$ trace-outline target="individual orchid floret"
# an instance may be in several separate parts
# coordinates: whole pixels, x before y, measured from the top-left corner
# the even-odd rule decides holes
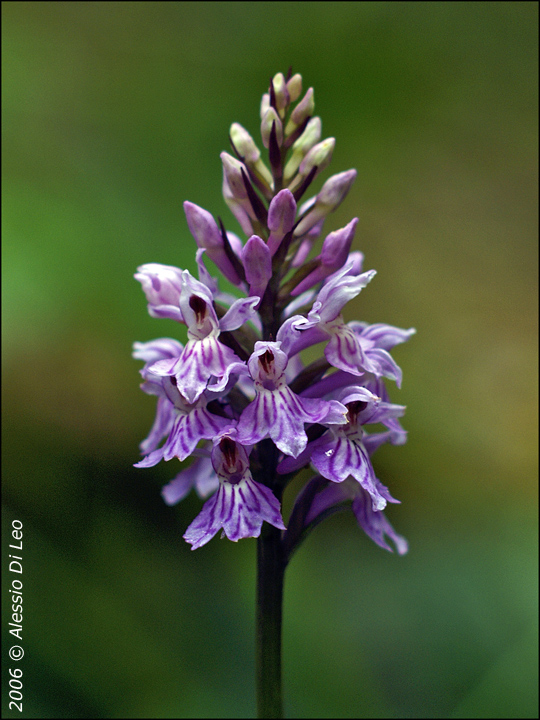
[[[212,215],[207,211],[191,202],[185,201],[184,208],[189,229],[195,240],[199,248],[204,248],[208,256],[216,265],[230,282],[236,285],[241,285],[241,279],[228,256],[225,247],[223,237]]]
[[[162,488],[162,496],[167,505],[175,505],[183,499],[194,488],[198,496],[204,499],[217,490],[219,485],[219,479],[212,466],[210,457],[203,456],[196,458],[194,462],[187,468],[178,473],[175,478]]]
[[[374,276],[377,271],[371,270],[356,276],[349,275],[350,265],[348,264],[328,282],[323,287],[319,293],[311,311],[308,315],[308,320],[314,324],[313,333],[326,333],[329,337],[329,341],[325,347],[324,353],[329,363],[337,368],[356,375],[372,371],[372,367],[367,360],[357,336],[344,322],[341,311],[345,304],[358,295]],[[311,344],[314,338],[309,338]],[[304,341],[308,340],[307,336]]]
[[[253,188],[247,169],[244,164],[237,160],[227,153],[222,152],[221,157],[223,165],[224,181],[223,188],[227,188],[227,192],[232,194],[233,201],[239,204],[249,217],[252,226],[256,228],[259,223],[262,227],[266,227],[267,211],[263,203]]]
[[[374,510],[382,510],[388,501],[397,503],[376,478],[368,452],[363,442],[364,434],[363,425],[369,423],[378,423],[389,417],[398,417],[404,414],[405,407],[383,403],[367,389],[362,387],[352,387],[341,392],[341,401],[347,408],[346,424],[332,427],[320,437],[309,444],[304,455],[295,460],[285,459],[278,467],[278,472],[289,472],[305,462],[308,457],[311,463],[322,476],[335,483],[341,483],[351,476],[371,495]]]
[[[320,264],[291,291],[293,298],[321,282],[327,277],[337,271],[346,263],[358,220],[358,218],[354,218],[348,225],[341,229],[330,233],[324,240],[321,252],[316,259]]]
[[[402,372],[391,356],[388,351],[398,344],[406,341],[417,331],[413,328],[406,330],[383,324],[369,325],[355,321],[351,321],[348,326],[356,335],[364,353],[370,364],[371,372],[377,376],[384,376],[396,381],[397,388],[401,387]]]
[[[278,145],[281,146],[283,141],[283,131],[282,122],[277,112],[273,107],[269,107],[262,118],[261,127],[261,136],[265,147],[269,149],[270,141],[270,137],[274,127],[275,129],[276,137]]]
[[[187,270],[182,273],[182,289],[180,301],[181,310],[188,328],[188,341],[179,357],[168,360],[160,360],[151,367],[151,372],[156,375],[168,375],[175,376],[179,393],[190,403],[194,403],[206,388],[210,378],[223,379],[228,378],[231,368],[243,363],[231,348],[219,341],[220,332],[233,330],[238,328],[253,315],[255,306],[260,302],[258,296],[238,299],[219,321],[213,306],[213,299],[209,290],[204,284],[194,279]]]
[[[262,298],[272,274],[272,258],[270,250],[266,243],[258,235],[252,235],[242,250],[242,260],[245,270],[246,280],[249,284],[249,295]]]
[[[316,494],[304,521],[306,525],[316,521],[319,516],[326,514],[331,507],[352,500],[352,509],[359,525],[370,538],[378,545],[389,552],[393,552],[393,548],[385,541],[385,536],[393,542],[399,555],[407,554],[408,548],[408,543],[402,536],[398,535],[382,511],[375,511],[369,494],[355,479],[349,478],[340,484],[330,483],[321,491]]]
[[[295,354],[305,348],[328,339],[324,352],[329,363],[341,370],[357,375],[372,371],[372,367],[366,358],[357,336],[345,323],[341,314],[342,307],[350,300],[357,296],[377,273],[373,270],[354,276],[349,274],[353,263],[349,262],[324,285],[306,319],[302,317],[298,323],[293,323],[294,317],[287,320],[288,333],[287,346],[289,354]],[[290,338],[294,335],[294,341]]]
[[[313,88],[309,88],[304,97],[296,106],[292,112],[285,129],[285,135],[289,136],[305,123],[313,114],[315,106],[314,99],[314,93]]]
[[[212,465],[219,479],[219,487],[217,493],[206,502],[202,510],[188,528],[183,537],[195,550],[210,541],[221,528],[223,535],[235,542],[243,538],[260,536],[263,520],[280,529],[285,529],[281,515],[279,502],[269,488],[253,480],[250,470],[249,459],[245,448],[238,442],[234,430],[216,438],[212,451]]]
[[[311,148],[300,164],[297,174],[289,185],[289,189],[293,192],[298,189],[309,176],[313,179],[323,170],[328,166],[331,160],[335,144],[335,138],[330,137],[318,143]]]
[[[322,131],[322,125],[320,117],[313,117],[308,122],[303,132],[292,145],[292,153],[284,168],[283,175],[284,182],[287,183],[293,178],[303,160],[309,151],[313,147],[319,142]]]
[[[219,432],[231,428],[232,424],[230,419],[210,413],[206,407],[207,399],[203,394],[193,403],[188,402],[184,396],[178,390],[175,376],[162,376],[163,388],[173,409],[174,419],[166,442],[162,447],[152,451],[145,458],[134,466],[139,467],[152,467],[162,460],[168,461],[174,458],[184,460],[193,453],[199,441],[213,439]]]
[[[268,212],[268,227],[270,234],[267,244],[271,254],[274,255],[278,248],[284,236],[292,230],[295,221],[297,208],[295,199],[289,189],[284,189],[275,195],[270,204]]]
[[[299,223],[294,232],[295,236],[299,237],[304,235],[317,223],[338,207],[346,196],[350,189],[355,179],[357,174],[356,170],[352,169],[333,176],[326,181],[317,196],[313,206],[303,219]]]
[[[281,350],[281,342],[264,342],[260,341],[255,343],[255,349],[248,362],[249,371],[255,385],[256,397],[244,410],[238,423],[238,440],[244,444],[252,445],[269,436],[283,453],[296,457],[305,449],[308,440],[304,428],[304,423],[345,423],[345,408],[339,402],[304,398],[297,395],[288,387],[285,376],[288,359],[286,353]]]
[[[163,338],[145,343],[133,343],[133,358],[145,361],[145,365],[140,372],[145,381],[141,385],[141,389],[148,394],[158,396],[155,420],[147,437],[140,444],[141,453],[147,454],[155,450],[163,439],[168,436],[175,418],[174,408],[164,391],[162,378],[154,376],[148,371],[149,367],[159,360],[178,357],[183,349],[183,345],[177,341],[169,338]]]
[[[138,272],[134,276],[141,284],[148,302],[148,311],[151,316],[157,318],[169,318],[181,322],[185,322],[179,306],[181,287],[181,281],[182,271],[176,267],[152,263],[148,263],[137,268]]]

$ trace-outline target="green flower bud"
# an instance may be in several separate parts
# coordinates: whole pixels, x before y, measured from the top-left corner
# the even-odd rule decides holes
[[[300,97],[302,90],[302,77],[300,74],[296,74],[291,77],[287,83],[287,88],[290,98],[290,102],[294,102]]]
[[[301,163],[297,174],[289,185],[289,189],[293,192],[300,186],[302,182],[311,172],[316,167],[317,169],[314,177],[329,165],[335,145],[335,138],[328,138],[323,141],[313,146],[309,151]]]
[[[281,146],[283,138],[283,129],[281,120],[276,112],[271,106],[266,112],[262,120],[261,127],[261,134],[264,146],[267,148],[269,147],[269,142],[273,124],[275,123],[277,142]]]
[[[290,99],[284,75],[281,73],[277,73],[272,80],[276,102],[276,107],[281,118],[284,118],[286,110],[290,103]]]
[[[230,137],[238,153],[243,157],[246,164],[250,165],[257,162],[260,157],[260,150],[258,149],[251,136],[239,123],[232,123],[230,130]]]
[[[315,105],[314,100],[314,93],[313,88],[309,88],[304,97],[297,105],[294,109],[288,122],[285,131],[285,135],[288,136],[304,123],[306,119],[313,115]]]
[[[295,174],[302,161],[310,149],[320,140],[322,129],[321,119],[318,117],[313,117],[308,123],[303,133],[295,142],[292,146],[292,153],[284,169],[284,174],[283,179],[286,184]]]
[[[270,94],[268,93],[264,93],[261,100],[260,112],[260,116],[262,120],[262,118],[270,106]]]

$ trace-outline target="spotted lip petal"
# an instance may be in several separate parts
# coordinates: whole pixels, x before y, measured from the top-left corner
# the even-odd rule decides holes
[[[218,434],[232,428],[233,424],[229,419],[210,413],[206,407],[207,400],[203,395],[194,403],[190,403],[181,393],[178,388],[176,379],[172,376],[160,377],[165,397],[160,398],[163,402],[161,409],[158,402],[158,417],[161,423],[155,430],[152,438],[159,442],[158,430],[163,438],[166,430],[168,437],[162,448],[155,450],[157,443],[148,446],[153,451],[136,466],[149,467],[154,465],[162,459],[168,461],[175,457],[182,461],[192,454],[200,440],[213,438]]]
[[[307,444],[307,436],[304,429],[304,423],[322,423],[335,406],[325,401],[314,399],[306,399],[296,395],[286,385],[278,390],[272,391],[260,389],[255,400],[246,407],[242,414],[238,424],[239,438],[241,443],[252,445],[269,436],[280,450],[287,455],[297,457],[305,448]]]
[[[231,349],[223,344],[214,336],[209,336],[201,340],[189,340],[180,357],[175,359],[158,361],[149,368],[149,372],[159,376],[172,375],[176,377],[178,389],[190,403],[194,403],[206,388],[211,376],[219,379],[228,374],[230,365],[242,362]]]
[[[249,537],[259,537],[264,520],[280,529],[285,529],[281,516],[279,503],[268,488],[248,478],[235,485],[226,482],[222,482],[216,494],[205,503],[201,512],[190,525],[183,537],[186,541],[192,545],[192,550],[200,548],[212,539],[219,529],[223,528],[223,534],[233,541]]]
[[[376,482],[376,478],[367,451],[361,442],[351,440],[340,435],[334,437],[332,433],[328,433],[314,443],[310,461],[322,476],[334,482],[340,483],[344,481],[351,475],[371,495],[374,510],[383,510],[387,503],[386,498],[380,493]]]

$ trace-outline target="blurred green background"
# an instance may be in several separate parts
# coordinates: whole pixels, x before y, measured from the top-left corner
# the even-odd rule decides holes
[[[338,138],[331,172],[357,167],[358,179],[344,204],[327,223],[328,231],[360,216],[355,242],[378,277],[347,309],[347,318],[417,327],[418,335],[394,353],[406,377],[401,392],[391,387],[393,400],[407,405],[408,445],[381,448],[374,460],[379,477],[403,503],[387,512],[395,528],[409,539],[410,553],[401,558],[378,549],[358,528],[351,512],[332,517],[313,533],[291,563],[286,577],[284,655],[286,709],[289,717],[537,717],[537,3],[238,2],[4,2],[3,11],[3,397],[4,541],[14,517],[24,524],[24,717],[250,717],[254,716],[254,541],[218,541],[192,553],[181,536],[202,505],[194,496],[172,509],[162,503],[159,488],[179,470],[172,462],[144,471],[132,467],[154,416],[155,401],[139,391],[139,363],[130,359],[131,343],[163,336],[186,337],[172,321],[150,319],[134,270],[148,261],[195,269],[194,246],[180,205],[186,198],[223,217],[230,230],[239,230],[222,199],[220,151],[228,149],[228,127],[236,120],[257,137],[259,102],[271,76],[292,66],[314,90],[324,135]],[[5,605],[3,648],[12,644]]]

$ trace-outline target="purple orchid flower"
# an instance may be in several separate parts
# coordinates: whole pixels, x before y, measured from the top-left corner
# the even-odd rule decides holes
[[[260,297],[250,297],[238,299],[219,321],[213,306],[213,298],[207,287],[192,277],[188,270],[182,272],[182,289],[180,297],[180,307],[184,320],[188,327],[188,341],[179,357],[168,360],[161,360],[152,365],[149,371],[156,375],[175,375],[178,390],[189,403],[194,403],[206,388],[211,377],[215,377],[219,380],[226,379],[233,368],[244,365],[238,356],[218,339],[221,331],[236,330],[253,314],[254,308],[260,301]]]
[[[385,536],[392,540],[397,550],[398,554],[402,555],[408,552],[408,542],[395,531],[383,512],[374,510],[371,495],[354,480],[350,478],[339,484],[329,482],[326,487],[316,494],[306,515],[305,522],[306,526],[314,522],[331,508],[344,502],[352,500],[352,509],[359,525],[370,538],[383,549],[393,553],[392,547],[385,541]],[[320,480],[318,476],[314,481]]]
[[[400,417],[404,413],[405,407],[382,402],[368,390],[362,387],[352,387],[344,390],[341,394],[341,401],[347,408],[346,424],[332,426],[321,436],[309,444],[304,453],[295,460],[286,458],[278,466],[278,472],[287,473],[299,468],[309,461],[322,476],[335,483],[343,483],[350,475],[368,492],[372,499],[374,510],[381,511],[388,502],[397,502],[376,478],[364,439],[365,435],[363,424],[382,422],[388,418]],[[370,447],[372,451],[391,436],[375,436]]]
[[[212,465],[219,479],[219,487],[217,493],[208,500],[199,514],[187,529],[184,538],[195,550],[210,541],[221,528],[223,535],[235,542],[243,538],[260,536],[263,520],[282,530],[285,529],[281,515],[279,502],[267,487],[253,480],[250,470],[249,458],[244,447],[236,441],[234,430],[216,438],[212,451]]]
[[[304,423],[345,423],[346,408],[338,402],[304,398],[297,395],[288,387],[285,376],[285,371],[288,361],[286,353],[282,351],[280,342],[257,342],[253,353],[248,362],[249,371],[254,382],[257,395],[254,401],[245,408],[238,423],[238,440],[244,444],[252,445],[269,436],[283,453],[296,457],[303,451],[307,443],[307,438],[304,428]]]

